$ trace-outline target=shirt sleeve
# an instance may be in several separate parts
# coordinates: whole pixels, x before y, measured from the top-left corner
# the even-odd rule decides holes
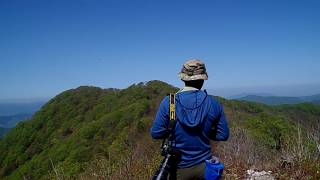
[[[154,139],[161,139],[165,138],[169,135],[169,131],[168,129],[170,121],[169,118],[169,99],[167,95],[161,102],[152,126],[150,131],[151,135]]]
[[[210,139],[217,141],[226,141],[229,137],[229,129],[225,114],[222,104],[221,106],[220,103],[217,109],[217,115],[212,124],[210,132]]]

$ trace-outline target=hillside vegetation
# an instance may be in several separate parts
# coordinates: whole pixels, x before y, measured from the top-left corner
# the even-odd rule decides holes
[[[122,90],[116,89],[103,89],[95,87],[81,87],[63,92],[48,102],[28,121],[19,123],[16,128],[12,129],[0,142],[0,179],[86,179],[90,178],[103,179],[150,179],[161,160],[160,152],[160,142],[151,139],[148,132],[160,101],[167,93],[178,91],[175,87],[159,81],[151,81],[147,83],[139,83]],[[245,170],[251,168],[271,170],[275,176],[284,179],[289,177],[305,179],[312,178],[320,178],[320,149],[319,144],[320,118],[320,106],[309,104],[278,106],[272,107],[261,104],[237,101],[230,101],[216,97],[224,106],[231,129],[231,136],[228,142],[212,144],[215,155],[219,156],[226,165],[225,178],[240,178],[245,174]]]

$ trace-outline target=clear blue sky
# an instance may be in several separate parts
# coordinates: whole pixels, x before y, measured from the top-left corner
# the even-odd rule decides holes
[[[210,79],[206,82],[206,89],[243,89],[260,87],[260,91],[265,87],[285,87],[307,85],[314,88],[309,93],[319,92],[320,76],[320,1],[316,0],[212,0],[208,1],[140,0],[37,0],[0,0],[0,99],[17,98],[51,97],[64,90],[83,85],[124,88],[133,83],[157,79],[167,82],[176,86],[183,85],[176,75],[185,60],[192,57],[203,59],[206,63]],[[287,92],[294,94],[295,89],[289,88]],[[234,90],[228,94],[242,93]],[[270,93],[280,93],[276,91]]]

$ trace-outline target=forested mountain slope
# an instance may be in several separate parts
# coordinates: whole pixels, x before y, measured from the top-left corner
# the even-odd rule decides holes
[[[160,81],[149,81],[151,82],[133,85],[126,89],[103,89],[95,87],[81,87],[63,92],[51,100],[28,121],[19,123],[16,128],[12,129],[0,142],[0,179],[17,179],[92,178],[133,179],[149,179],[161,161],[160,150],[160,142],[150,139],[149,129],[160,101],[167,93],[178,91],[176,88]],[[243,102],[233,100],[231,101],[216,97],[224,106],[231,129],[231,136],[229,141],[221,143],[213,143],[214,154],[220,157],[226,166],[224,177],[240,177],[244,175],[246,169],[252,168],[272,170],[275,176],[286,179],[286,177],[319,178],[319,152],[317,148],[319,144],[320,116],[320,107],[312,104],[305,104],[282,106],[269,106],[256,103]]]

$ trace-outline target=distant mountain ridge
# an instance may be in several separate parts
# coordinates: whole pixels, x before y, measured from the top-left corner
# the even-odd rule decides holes
[[[19,114],[32,114],[39,110],[43,104],[44,105],[47,101],[42,100],[44,101],[25,102],[0,102],[0,116],[11,116]]]
[[[268,93],[240,93],[242,94],[238,94],[226,97],[226,99],[237,99],[242,98],[248,96],[259,96],[263,97],[270,96],[275,96],[275,95]]]
[[[242,97],[238,98],[234,98],[237,100],[241,100],[255,102],[261,103],[269,105],[273,105],[290,104],[309,103],[320,104],[320,94],[315,94],[317,95],[306,96],[298,97],[294,97],[276,96],[263,96],[253,95],[249,95]]]
[[[0,140],[8,131],[9,133],[10,128],[6,128],[0,127]]]
[[[33,114],[41,108],[47,101],[45,100],[29,101],[31,102],[12,100],[13,101],[6,100],[8,101],[0,101],[0,137],[1,137],[7,133],[8,133],[10,129],[14,128],[19,122],[27,120],[31,118]]]
[[[28,113],[24,114],[20,114],[9,116],[0,116],[0,127],[7,128],[11,128],[15,127],[18,122],[26,120],[32,117],[32,114],[31,113],[27,114]]]

